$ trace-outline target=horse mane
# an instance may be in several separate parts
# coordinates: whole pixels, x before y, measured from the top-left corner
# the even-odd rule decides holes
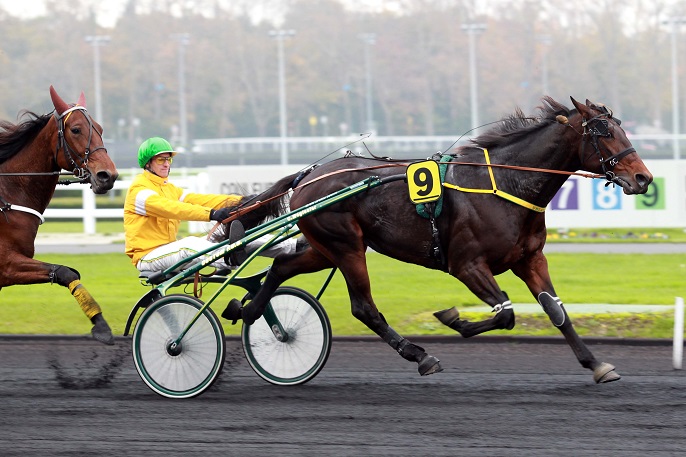
[[[25,116],[29,118],[16,124],[4,120],[0,120],[0,164],[14,156],[20,151],[29,143],[35,139],[39,132],[43,129],[50,119],[51,114],[39,115],[30,111],[24,111],[20,117]]]
[[[494,127],[472,139],[471,143],[478,147],[487,148],[492,148],[506,144],[511,144],[531,133],[540,129],[548,125],[552,122],[556,122],[556,115],[570,116],[571,110],[548,96],[542,97],[542,105],[537,108],[539,115],[535,117],[527,116],[523,113],[521,109],[517,108],[514,113],[504,118]]]

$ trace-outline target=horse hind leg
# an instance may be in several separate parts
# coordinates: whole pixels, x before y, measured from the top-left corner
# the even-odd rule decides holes
[[[276,256],[259,289],[246,305],[234,298],[228,304],[220,316],[234,323],[241,319],[245,325],[251,325],[262,316],[270,299],[279,286],[285,281],[300,274],[317,272],[334,266],[331,262],[316,251],[310,248],[306,241],[300,241],[294,253],[282,254]]]
[[[380,317],[385,325],[385,329],[379,333],[382,339],[394,349],[405,359],[409,361],[415,361],[418,365],[418,371],[420,375],[425,376],[443,371],[439,360],[434,356],[427,354],[424,348],[413,343],[400,335],[391,327],[387,323],[382,313],[378,313]]]
[[[80,280],[80,274],[75,269],[60,265],[52,265],[49,274],[50,281],[66,287],[79,304],[83,312],[91,321],[93,325],[91,332],[94,339],[106,345],[114,345],[114,338],[112,332],[102,313],[100,306],[87,289],[83,285]]]
[[[387,323],[383,314],[379,312],[372,299],[367,267],[363,248],[360,252],[350,253],[346,256],[337,256],[341,259],[338,266],[345,278],[351,301],[351,308],[353,316],[363,323],[378,335],[402,357],[407,360],[418,363],[418,371],[420,375],[424,376],[443,371],[439,360],[435,357],[426,353],[423,348],[411,342],[399,334]]]
[[[461,319],[459,312],[456,307],[440,311],[434,313],[434,316],[443,324],[459,332],[462,337],[467,338],[486,332],[497,329],[502,329],[511,330],[515,325],[515,316],[511,302],[504,291],[501,292],[506,299],[501,303],[497,304],[492,308],[495,314],[492,318],[481,321],[472,322],[465,319]]]

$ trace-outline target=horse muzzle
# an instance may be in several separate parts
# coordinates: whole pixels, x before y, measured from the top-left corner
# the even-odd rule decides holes
[[[102,170],[90,174],[90,180],[91,188],[95,194],[104,194],[113,188],[115,182],[118,176],[117,172],[113,173],[107,170]]]
[[[645,194],[653,180],[653,175],[647,171],[633,174],[630,179],[620,176],[616,176],[610,181],[621,186],[625,195]]]

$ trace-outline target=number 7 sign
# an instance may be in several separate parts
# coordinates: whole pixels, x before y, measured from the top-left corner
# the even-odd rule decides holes
[[[570,178],[560,188],[550,204],[551,209],[556,210],[575,210],[579,209],[579,200],[578,179]]]

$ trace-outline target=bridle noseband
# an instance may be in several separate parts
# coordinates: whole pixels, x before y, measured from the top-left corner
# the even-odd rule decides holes
[[[600,161],[603,173],[607,180],[606,186],[612,183],[621,185],[620,180],[613,171],[615,166],[627,155],[633,152],[636,152],[634,147],[629,147],[605,159],[601,152],[598,137],[612,137],[609,120],[612,119],[620,126],[622,121],[613,117],[612,112],[604,106],[600,108],[602,112],[588,120],[583,119],[581,126],[584,128],[581,134],[583,138],[582,149],[582,157],[584,157],[584,149],[586,144],[586,140],[589,138]]]
[[[85,107],[76,105],[59,114],[55,113],[54,116],[56,120],[58,129],[58,138],[56,146],[55,157],[56,164],[59,151],[62,148],[66,162],[73,167],[74,176],[84,183],[90,179],[90,172],[87,167],[90,154],[102,149],[106,150],[105,146],[100,146],[92,150],[90,149],[93,137],[94,124]],[[66,139],[64,132],[67,120],[72,113],[78,110],[83,111],[84,116],[87,120],[89,125],[88,142],[82,158],[77,154],[69,144]],[[80,164],[75,160],[75,155]]]

